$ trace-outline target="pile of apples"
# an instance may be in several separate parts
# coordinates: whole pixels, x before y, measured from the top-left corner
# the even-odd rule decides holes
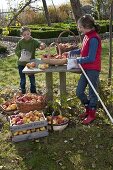
[[[45,58],[50,59],[66,59],[67,57],[67,55],[65,54],[60,55],[56,54],[55,55],[49,54],[45,54],[44,53],[43,58],[47,59]]]
[[[14,136],[20,135],[33,133],[36,132],[45,131],[46,129],[46,127],[41,127],[39,128],[35,128],[27,130],[23,130],[14,132],[13,135]]]
[[[15,101],[8,101],[3,104],[2,105],[3,110],[8,111],[12,111],[17,109],[17,105],[16,105]]]
[[[50,66],[48,64],[44,63],[43,64],[39,64],[38,67],[38,68],[43,70],[48,68]]]
[[[76,44],[64,43],[59,43],[59,48],[62,49],[72,48],[73,46],[73,48],[76,47]]]
[[[25,104],[30,103],[36,103],[40,104],[38,103],[42,104],[45,103],[45,96],[43,95],[39,95],[28,93],[26,94],[25,94],[22,96],[18,96],[16,100],[17,103],[27,103]]]
[[[34,62],[29,62],[31,63],[27,63],[26,66],[31,69],[36,67],[36,63]]]
[[[44,121],[45,119],[43,113],[40,111],[34,110],[36,111],[31,111],[27,113],[20,112],[16,115],[12,115],[9,117],[10,119],[11,126],[18,125],[27,124],[33,122],[40,121]]]
[[[51,124],[55,125],[58,125],[63,124],[69,121],[68,118],[61,115],[59,115],[55,116],[51,117],[53,116],[47,116],[48,125],[49,124],[53,123]],[[52,121],[52,119],[53,119],[53,120]]]

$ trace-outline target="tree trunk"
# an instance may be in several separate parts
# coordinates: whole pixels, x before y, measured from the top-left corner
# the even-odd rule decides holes
[[[81,7],[80,0],[70,0],[71,5],[73,13],[76,23],[77,23],[78,20],[83,14]]]
[[[46,0],[42,0],[43,5],[46,19],[48,26],[51,26],[51,22],[48,10],[46,2]]]
[[[74,17],[76,24],[78,20],[83,14],[81,7],[80,0],[70,0],[71,5]],[[81,43],[82,41],[82,37],[79,31],[78,30],[80,41]]]
[[[112,25],[113,11],[113,2],[111,3],[110,12],[110,19],[109,32],[109,43],[110,41],[109,50],[109,68],[108,81],[108,85],[111,85],[112,71]]]

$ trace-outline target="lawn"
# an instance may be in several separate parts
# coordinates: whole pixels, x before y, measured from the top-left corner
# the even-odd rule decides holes
[[[97,119],[88,126],[82,125],[80,119],[79,121],[78,115],[83,109],[78,99],[76,99],[74,92],[79,76],[73,73],[67,73],[67,92],[68,97],[73,97],[73,100],[68,105],[75,109],[70,110],[66,108],[64,112],[70,118],[70,122],[68,127],[64,131],[60,132],[49,132],[49,137],[42,138],[35,140],[16,143],[11,142],[9,127],[9,123],[4,120],[4,126],[0,134],[0,169],[7,170],[63,170],[113,170],[113,125],[108,117],[104,111],[100,107],[98,110]],[[1,94],[0,102],[8,98],[14,94],[18,90],[19,86],[19,78],[16,63],[16,56],[11,56],[11,57],[0,59],[0,96]],[[109,97],[110,92],[106,85],[108,74],[108,56],[109,52],[108,47],[108,41],[103,41],[102,66],[102,71],[100,77],[102,81],[102,85],[101,94],[103,100],[107,105],[112,99],[112,95]],[[45,89],[45,80],[44,74],[36,75],[37,88],[41,89]],[[54,75],[54,82],[55,96],[59,97],[58,88],[59,86],[58,75],[56,72]],[[108,109],[113,117],[113,114],[111,108]],[[27,86],[29,91],[29,83],[27,80]],[[39,52],[39,57],[41,54]]]

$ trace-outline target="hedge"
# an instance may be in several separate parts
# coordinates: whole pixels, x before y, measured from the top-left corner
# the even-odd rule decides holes
[[[31,30],[31,34],[34,38],[45,39],[50,38],[54,38],[58,37],[61,32],[68,29],[69,30],[70,30],[76,34],[74,35],[78,35],[77,27],[76,23],[73,22],[68,24],[62,23],[53,23],[51,27],[48,27],[47,24],[35,25],[28,25],[28,26]],[[110,32],[109,31],[109,21],[102,20],[100,21],[96,21],[96,23],[100,25],[100,33]],[[18,36],[19,38],[20,34],[20,26],[11,26],[9,29],[9,34],[7,35],[12,36]],[[67,34],[63,34],[62,36],[67,36]],[[0,32],[2,32],[2,29],[0,29]]]

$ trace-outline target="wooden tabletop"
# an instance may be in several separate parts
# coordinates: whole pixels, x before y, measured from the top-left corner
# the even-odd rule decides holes
[[[48,68],[43,70],[38,68],[38,64],[42,64],[43,62],[39,59],[35,59],[31,61],[37,62],[36,63],[36,68],[33,68],[31,69],[26,66],[23,70],[23,73],[27,73],[25,74],[30,73],[34,73],[32,74],[38,73],[45,72],[43,73],[54,72],[70,72],[79,73],[80,75],[81,71],[79,68],[68,70],[67,69],[67,65],[60,65],[62,66],[54,65],[55,66],[50,65]]]

